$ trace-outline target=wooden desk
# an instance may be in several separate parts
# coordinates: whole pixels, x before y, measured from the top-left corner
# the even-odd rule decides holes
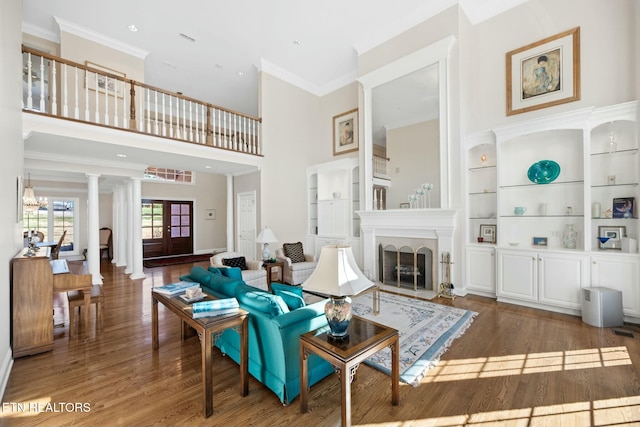
[[[351,383],[361,362],[372,355],[389,346],[392,354],[392,370],[391,375],[392,405],[399,405],[399,338],[397,330],[354,315],[348,327],[349,339],[344,341],[332,341],[325,332],[317,336],[315,331],[309,332],[300,336],[300,398],[301,412],[305,414],[308,410],[308,356],[313,353],[323,358],[331,363],[339,377],[341,382],[342,409],[341,416],[342,426],[347,427],[351,425]]]
[[[182,340],[186,338],[187,325],[195,329],[200,337],[201,353],[203,403],[204,418],[209,417],[213,412],[213,383],[212,348],[217,338],[222,331],[231,327],[240,327],[241,342],[240,365],[241,396],[246,396],[248,392],[248,313],[241,309],[238,314],[226,315],[193,319],[191,305],[185,302],[177,296],[169,296],[158,293],[152,291],[152,347],[155,352],[159,349],[158,328],[158,301],[179,317],[182,323]],[[206,299],[214,299],[208,295]],[[212,337],[215,332],[216,338]]]
[[[88,335],[91,282],[91,275],[76,275],[70,272],[54,275],[49,257],[51,249],[43,247],[32,256],[25,256],[28,248],[23,249],[12,259],[11,266],[11,345],[14,358],[45,352],[53,349],[53,293],[74,290],[80,290],[85,291],[84,297],[85,301],[84,313],[85,331]]]

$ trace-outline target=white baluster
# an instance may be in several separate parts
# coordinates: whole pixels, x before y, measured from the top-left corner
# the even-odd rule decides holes
[[[108,106],[109,94],[108,88],[109,86],[108,82],[109,78],[106,76],[104,76],[104,86],[105,110],[105,116],[104,123],[105,125],[109,125],[109,110]]]
[[[151,132],[151,120],[150,99],[150,89],[146,87],[146,95],[147,101],[146,116],[147,128],[146,133],[150,134]]]
[[[33,98],[32,83],[33,85],[32,78],[32,64],[31,53],[27,53],[27,59],[27,109],[32,110],[33,108]]]
[[[186,125],[187,127],[186,118],[186,100],[184,99],[182,99],[182,104],[183,112],[182,110],[183,122],[183,130],[182,135],[183,139],[187,140],[187,134]]]
[[[170,95],[168,95],[169,101],[169,134],[170,138],[173,138],[174,137],[173,126],[173,121],[172,102],[172,96]]]
[[[144,111],[144,105],[145,89],[144,87],[140,87],[140,95],[138,98],[140,101],[139,111],[137,117],[137,121],[139,125],[139,130],[140,132],[144,132],[144,128],[145,118],[143,115]]]
[[[63,117],[68,117],[68,78],[67,65],[65,62],[63,65]]]
[[[165,101],[165,94],[163,91],[162,96],[162,122],[161,120],[162,126],[162,136],[166,136],[166,120]]]
[[[89,73],[87,70],[84,70],[84,77],[85,99],[85,121],[89,122],[90,120],[89,99],[89,91],[88,87]]]
[[[200,106],[201,116],[201,140],[202,144],[207,144],[207,129],[206,112],[207,108],[205,104]]]
[[[195,118],[194,133],[195,141],[196,143],[200,143],[199,121],[199,103],[195,103],[195,112],[194,114]]]
[[[94,73],[95,75],[95,122],[98,123],[100,122],[99,115],[99,92],[98,77],[98,73]]]
[[[74,66],[74,97],[75,101],[74,110],[74,117],[77,121],[80,117],[79,112],[79,91],[78,86],[79,88],[78,81],[78,68]]]
[[[158,135],[159,133],[158,112],[158,96],[157,98],[158,93],[157,90],[154,90],[154,109],[155,115],[154,113],[155,121],[154,126],[155,132],[154,130],[155,135]]]
[[[193,125],[192,106],[192,101],[189,101],[189,141],[193,141]]]
[[[46,112],[45,106],[45,102],[44,93],[45,95],[44,84],[45,79],[44,70],[44,57],[40,57],[41,60],[40,63],[40,112]]]
[[[118,88],[120,84],[120,80],[114,79],[114,125],[115,127],[119,127],[118,102]],[[124,98],[124,94],[123,92],[123,96]]]
[[[52,80],[51,86],[52,92],[52,103],[51,114],[53,115],[57,115],[57,81],[56,76],[57,72],[56,67],[56,63],[54,59],[52,62],[52,76],[51,80]]]
[[[175,138],[177,139],[181,139],[181,135],[180,114],[180,99],[176,97],[176,124],[175,128],[176,128],[175,134]]]

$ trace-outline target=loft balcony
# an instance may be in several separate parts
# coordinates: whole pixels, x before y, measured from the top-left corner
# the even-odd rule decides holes
[[[254,166],[262,156],[263,150],[260,138],[261,128],[261,119],[227,109],[129,79],[119,73],[88,62],[84,65],[23,47],[23,93],[22,106],[26,122],[39,124],[42,129],[41,122],[49,120],[63,120],[70,126],[84,130],[87,124],[95,127],[96,134],[110,134],[110,139],[117,139],[118,131],[126,131],[132,140],[139,140],[146,136],[155,137],[157,151],[166,150],[167,146],[162,140],[185,143],[181,150],[192,150],[197,146],[197,152],[202,153],[206,149],[205,156]]]

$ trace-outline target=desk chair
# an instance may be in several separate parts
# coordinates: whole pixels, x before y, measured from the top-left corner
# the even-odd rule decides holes
[[[104,227],[100,229],[99,234],[100,239],[99,243],[100,251],[100,258],[101,260],[104,252],[105,252],[110,263],[112,259],[112,231],[110,228]]]
[[[80,309],[84,304],[84,296],[82,291],[69,291],[67,295],[69,307],[69,336],[73,336],[75,327],[75,316],[77,310],[79,319],[82,312]],[[95,304],[96,308],[96,331],[103,331],[103,316],[105,296],[102,285],[93,285],[91,291],[91,300],[90,304]],[[88,330],[84,332],[88,335]],[[79,320],[79,326],[80,324],[80,318]]]

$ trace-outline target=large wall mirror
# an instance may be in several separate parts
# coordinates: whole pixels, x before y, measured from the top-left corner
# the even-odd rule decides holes
[[[363,175],[365,186],[365,210],[384,210],[406,208],[449,208],[449,156],[447,110],[447,60],[454,37],[449,37],[382,67],[358,79],[363,86],[364,143],[361,152],[364,168]],[[432,190],[425,189],[423,184],[432,184]]]

